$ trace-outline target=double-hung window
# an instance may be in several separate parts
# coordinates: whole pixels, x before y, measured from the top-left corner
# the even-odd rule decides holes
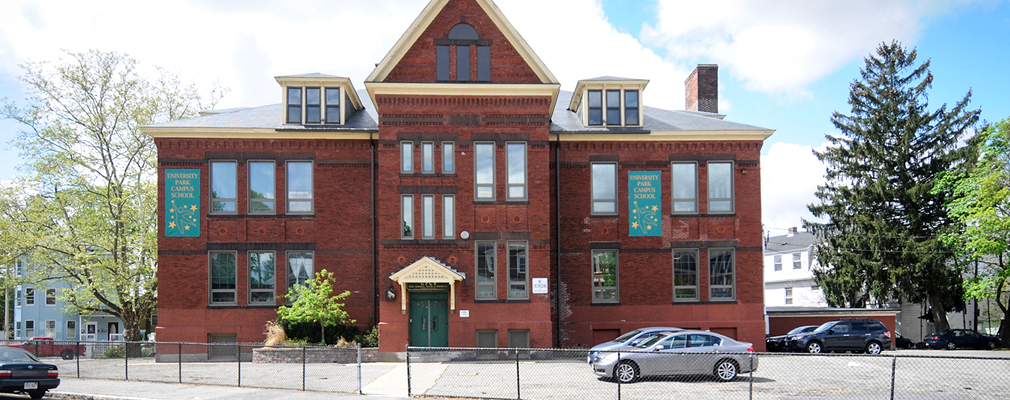
[[[25,338],[31,338],[35,336],[35,321],[33,320],[26,320],[25,323]]]
[[[527,179],[527,166],[526,143],[508,143],[507,146],[508,167],[507,172],[507,196],[509,200],[522,200],[526,199]]]
[[[341,120],[340,105],[341,97],[339,88],[325,88],[325,119],[327,124],[340,124]]]
[[[302,107],[301,109],[302,101],[302,89],[297,87],[287,87],[286,112],[287,113],[286,122],[289,123],[300,124],[302,116]]]
[[[773,265],[774,271],[780,271],[784,268],[783,267],[782,255],[774,255],[773,258]]]
[[[434,142],[421,142],[422,152],[422,166],[421,173],[434,173]]]
[[[287,161],[287,213],[292,214],[310,214],[314,212],[313,190],[314,186],[313,175],[313,163],[310,161]]]
[[[432,239],[435,237],[434,220],[435,209],[434,204],[434,195],[422,195],[422,227],[421,238],[426,239]]]
[[[613,303],[619,301],[618,282],[618,250],[592,250],[592,275],[593,303]]]
[[[802,269],[802,264],[801,253],[794,253],[792,254],[793,264],[793,269]]]
[[[275,294],[275,274],[276,268],[275,257],[275,253],[271,251],[269,252],[248,252],[249,281],[249,303],[270,304],[274,304]]]
[[[456,68],[455,81],[465,82],[473,81],[471,73],[471,58],[472,48],[476,46],[477,72],[476,80],[480,82],[487,82],[491,81],[490,64],[490,48],[487,41],[482,40],[476,29],[468,23],[458,23],[452,27],[445,37],[435,39],[436,45],[436,81],[449,81],[453,79],[450,73],[450,63],[451,49],[456,51]]]
[[[305,88],[305,114],[306,124],[318,124],[322,121],[321,114],[321,100],[322,90],[318,87]]]
[[[786,287],[785,290],[785,305],[789,305],[793,304],[793,288],[791,287]]]
[[[286,291],[290,294],[294,285],[305,285],[305,282],[314,277],[314,256],[313,252],[307,251],[290,251],[286,253],[287,264],[286,283]]]
[[[623,93],[625,98],[624,105],[624,126],[635,126],[639,125],[639,90],[627,90]]]
[[[415,237],[414,228],[414,220],[413,195],[403,195],[401,198],[401,221],[402,225],[401,230],[401,239],[412,239]]]
[[[275,165],[274,161],[249,161],[249,214],[267,214],[276,212],[275,203]]]
[[[475,165],[475,198],[478,200],[495,200],[495,143],[474,143]]]
[[[27,306],[31,306],[35,305],[35,289],[33,288],[25,288],[25,305]]]
[[[710,249],[709,254],[710,280],[709,284],[710,294],[710,301],[723,301],[735,299],[735,258],[733,249]]]
[[[683,249],[675,249],[673,252],[673,271],[674,293],[674,301],[699,301],[698,254],[697,250]]]
[[[77,330],[76,325],[77,321],[69,318],[66,322],[66,330],[65,335],[66,339],[75,339],[77,336]]]
[[[734,211],[733,186],[733,162],[708,162],[708,202],[709,206],[708,211],[711,213],[731,213]]]
[[[508,299],[529,299],[528,286],[529,273],[528,268],[528,263],[527,242],[508,242],[509,274]]]
[[[237,213],[237,161],[210,161],[211,191],[211,208],[210,213],[216,214]]]
[[[477,275],[476,286],[476,299],[493,299],[497,298],[497,291],[496,282],[497,278],[496,271],[496,242],[475,242],[476,256],[476,269]]]
[[[614,126],[621,126],[621,90],[606,90],[606,114],[607,116],[606,121],[607,125]]]
[[[450,174],[455,173],[454,152],[454,142],[442,142],[442,174]]]
[[[210,264],[210,304],[236,304],[237,277],[236,268],[236,252],[209,252]]]
[[[691,163],[672,163],[672,187],[673,209],[673,213],[697,213],[697,163],[689,162]]]
[[[57,292],[55,288],[47,288],[45,292],[46,296],[45,301],[46,306],[55,306],[57,303]]]
[[[617,213],[617,164],[613,163],[591,163],[592,177],[592,214],[600,214],[611,215]]]
[[[595,125],[603,125],[603,107],[602,90],[588,90],[588,124],[592,126]]]
[[[413,142],[408,141],[404,141],[400,143],[401,154],[400,159],[401,169],[401,173],[413,173]]]
[[[455,239],[455,216],[454,195],[443,195],[442,202],[443,208],[442,212],[443,222],[443,239]]]

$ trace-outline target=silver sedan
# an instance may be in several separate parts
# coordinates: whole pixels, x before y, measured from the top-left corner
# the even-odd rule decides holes
[[[741,373],[747,373],[757,369],[758,361],[751,343],[737,341],[722,335],[707,331],[691,331],[671,332],[642,341],[631,346],[624,346],[600,352],[591,364],[594,372],[598,375],[607,378],[613,378],[622,383],[630,383],[644,376],[690,375],[710,375],[721,381],[731,381]]]

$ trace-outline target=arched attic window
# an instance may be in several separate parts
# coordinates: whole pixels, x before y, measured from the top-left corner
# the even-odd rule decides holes
[[[490,48],[492,41],[484,39],[480,36],[475,28],[464,21],[451,28],[446,36],[434,40],[436,47],[436,80],[442,82],[454,81],[459,82],[490,82],[491,78],[490,69]],[[476,71],[471,71],[471,54],[476,51],[477,66]],[[452,71],[450,60],[455,56],[455,71]],[[476,79],[474,79],[474,72],[476,72]]]

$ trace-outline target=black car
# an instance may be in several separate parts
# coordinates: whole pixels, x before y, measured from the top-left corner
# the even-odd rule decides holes
[[[991,349],[995,349],[1000,346],[1001,342],[1000,338],[989,335],[981,334],[971,329],[953,329],[940,334],[933,334],[925,337],[924,341],[927,348],[945,348],[949,350],[953,350],[958,348]]]
[[[60,383],[58,369],[55,365],[42,363],[33,354],[18,348],[0,348],[0,393],[22,393],[27,394],[33,399],[42,399],[48,390],[56,388]]]
[[[869,354],[878,354],[883,350],[890,350],[893,346],[890,332],[881,322],[871,319],[845,319],[824,323],[812,332],[798,335],[789,343],[789,347],[794,350],[817,353],[836,351],[848,351],[865,352]]]
[[[766,352],[775,352],[790,351],[786,344],[797,335],[803,333],[808,333],[813,331],[819,326],[815,325],[810,325],[806,326],[801,326],[793,329],[785,335],[773,336],[766,338]]]
[[[898,334],[895,337],[895,347],[898,349],[912,349],[916,347],[916,345],[913,341]]]

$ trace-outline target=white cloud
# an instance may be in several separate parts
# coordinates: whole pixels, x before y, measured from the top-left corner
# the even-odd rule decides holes
[[[772,235],[785,234],[780,230],[792,227],[801,227],[802,219],[814,220],[813,215],[807,210],[807,205],[817,203],[818,200],[814,194],[818,186],[824,183],[825,166],[813,153],[813,147],[779,142],[771,144],[767,155],[761,156],[762,210],[762,221],[766,228],[772,230]],[[827,143],[823,143],[817,150],[822,151],[826,148]]]
[[[861,58],[873,51],[881,43],[898,40],[907,45],[913,45],[929,18],[973,0],[932,1],[926,0],[897,0],[889,1],[867,0],[841,1],[779,0],[772,1],[720,0],[708,1],[658,0],[656,25],[644,24],[641,35],[645,43],[668,49],[668,58],[674,60],[706,59],[724,66],[736,78],[744,82],[748,89],[775,95],[784,94],[791,97],[808,95],[806,87],[850,62]]]

